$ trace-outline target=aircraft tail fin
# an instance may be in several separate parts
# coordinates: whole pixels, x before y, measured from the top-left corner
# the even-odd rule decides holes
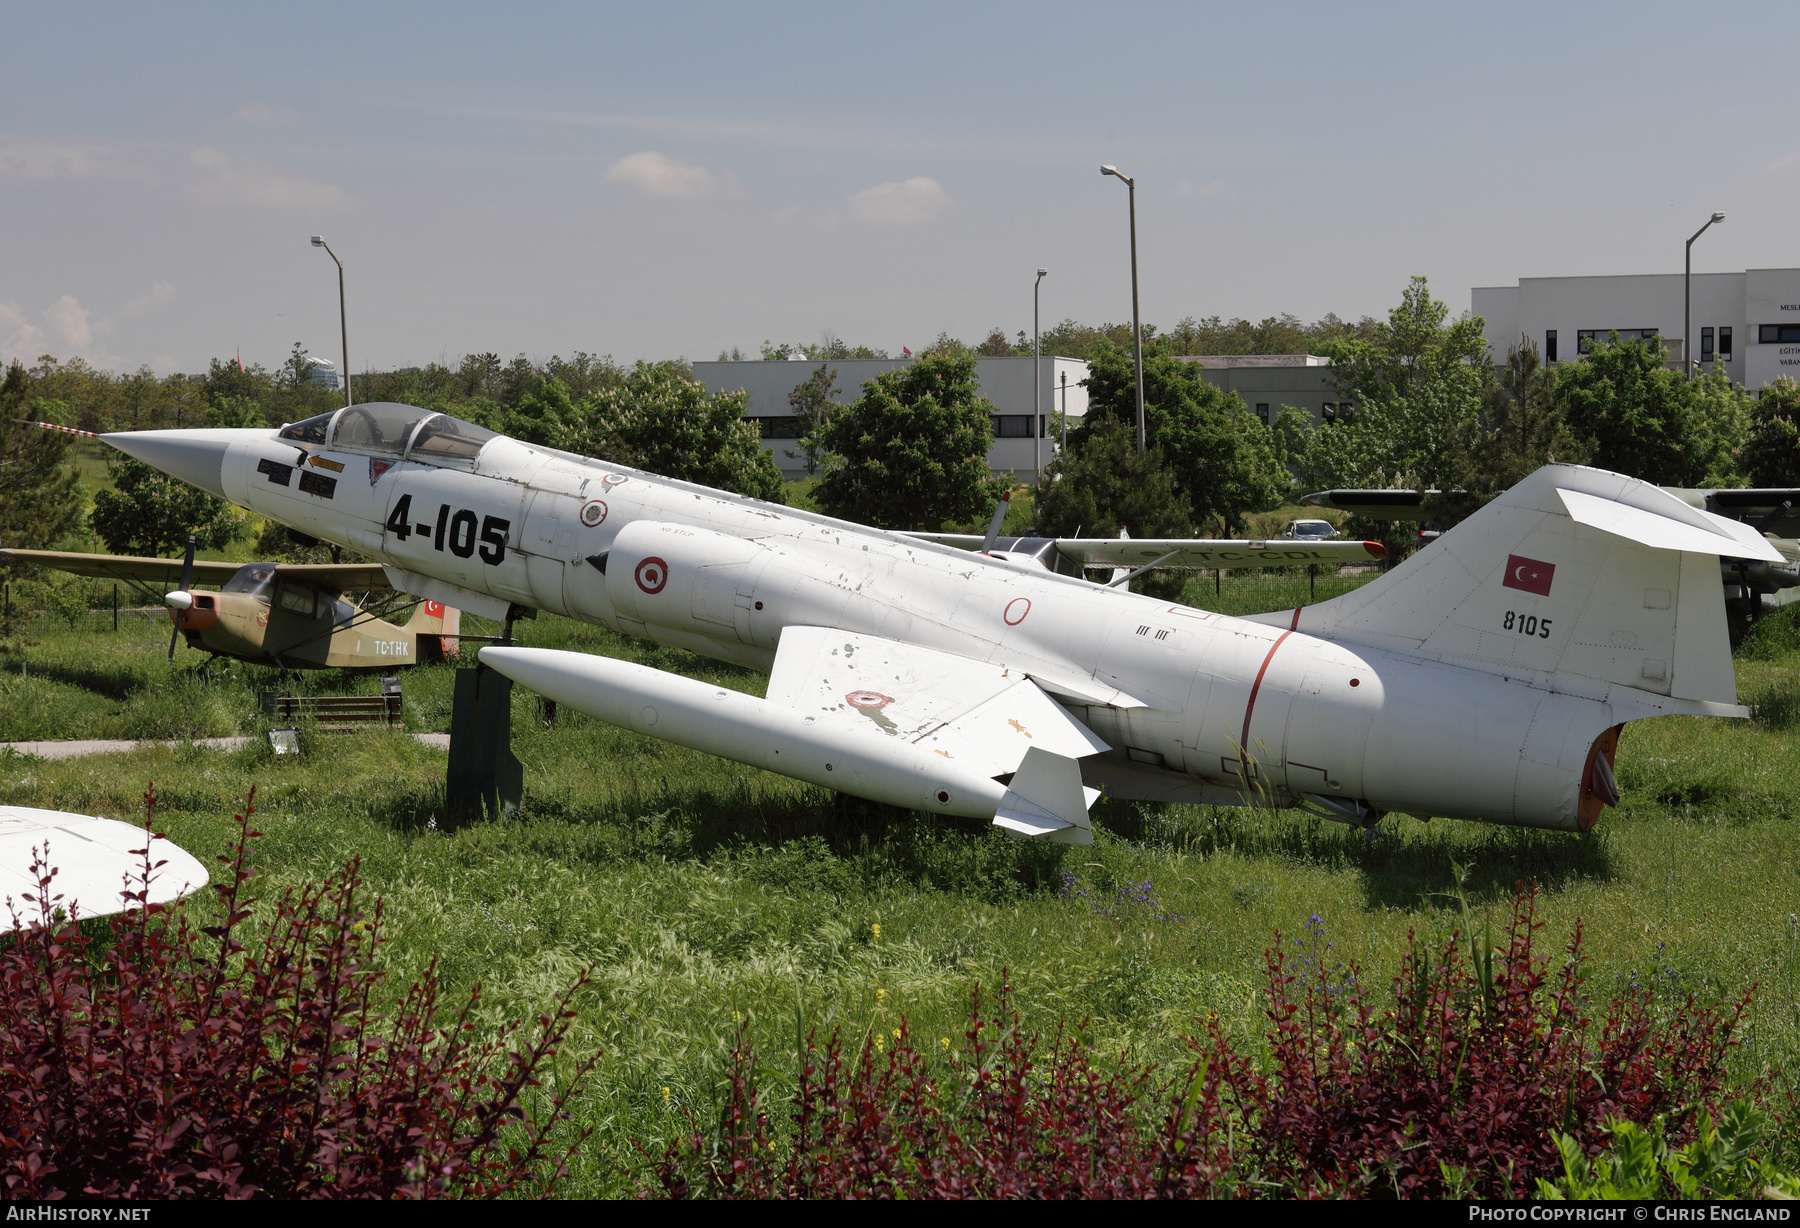
[[[1028,748],[992,821],[1012,835],[1058,843],[1092,845],[1093,837],[1088,810],[1100,791],[1083,786],[1080,764],[1075,760],[1038,747]]]
[[[1258,616],[1256,620],[1322,638],[1429,655],[1522,674],[1570,676],[1693,702],[1689,710],[1741,714],[1736,704],[1719,557],[1776,560],[1778,552],[1752,528],[1694,508],[1654,486],[1617,474],[1568,464],[1539,469],[1388,574],[1344,596],[1310,607]]]
[[[405,629],[419,637],[419,660],[424,661],[458,658],[460,646],[460,610],[437,601],[427,600],[417,606],[414,613],[405,625]],[[429,650],[429,646],[435,646],[435,652]]]

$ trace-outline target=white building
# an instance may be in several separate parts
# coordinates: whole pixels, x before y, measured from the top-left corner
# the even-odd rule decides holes
[[[1073,422],[1086,415],[1088,392],[1081,384],[1089,376],[1086,362],[1046,356],[1039,361],[1028,357],[976,358],[976,375],[980,393],[994,405],[994,438],[987,461],[996,474],[1010,473],[1027,481],[1036,477],[1038,454],[1047,466],[1060,442],[1052,429],[1052,414],[1065,411]],[[703,361],[693,363],[694,378],[712,392],[744,391],[747,395],[746,417],[757,421],[778,468],[789,478],[805,476],[804,456],[796,444],[800,431],[788,398],[796,386],[811,377],[819,365],[809,361]],[[910,358],[879,360],[833,360],[827,365],[837,373],[831,399],[846,405],[860,397],[863,384],[881,373],[910,364]],[[1033,362],[1041,363],[1037,415],[1041,452],[1032,436]]]
[[[1677,364],[1684,358],[1684,277],[1683,273],[1616,276],[1524,278],[1515,286],[1473,288],[1472,311],[1485,320],[1485,334],[1497,361],[1525,335],[1537,344],[1543,359],[1550,362],[1574,360],[1596,339],[1603,341],[1615,330],[1623,338],[1659,335]],[[1800,377],[1800,269],[1753,269],[1742,272],[1695,274],[1692,278],[1692,355],[1706,371],[1720,364],[1734,380],[1755,391],[1781,376]]]
[[[339,378],[334,363],[327,359],[316,357],[310,357],[310,381],[313,385],[333,389],[340,388]]]

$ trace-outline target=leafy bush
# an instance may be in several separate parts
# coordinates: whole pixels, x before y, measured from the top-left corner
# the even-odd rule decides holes
[[[247,802],[217,891],[224,921],[196,932],[179,909],[145,903],[149,852],[126,914],[87,924],[64,917],[53,893],[55,870],[35,865],[34,922],[0,946],[0,1176],[8,1197],[482,1197],[552,1189],[564,1165],[548,1153],[549,1135],[591,1060],[548,1100],[548,1111],[528,1121],[520,1103],[567,1036],[575,985],[563,995],[530,1044],[512,1048],[510,1031],[484,1043],[472,1038],[475,994],[446,1028],[438,1028],[435,966],[409,989],[386,1020],[378,1007],[381,910],[360,912],[356,861],[322,884],[285,894],[267,917],[267,939],[250,948],[241,937],[255,903],[249,895],[252,808]]]
[[[1173,1079],[1159,1079],[1155,1068],[1102,1058],[1085,1035],[1059,1032],[1047,1045],[1021,1031],[1003,984],[998,1011],[984,1019],[977,994],[961,1047],[917,1047],[906,1027],[868,1036],[852,1059],[841,1036],[803,1042],[789,1127],[777,1132],[744,1028],[733,1045],[718,1119],[655,1150],[644,1192],[671,1197],[848,1197],[1525,1196],[1541,1181],[1572,1180],[1568,1157],[1594,1155],[1628,1123],[1654,1123],[1661,1137],[1714,1165],[1736,1165],[1744,1116],[1718,1112],[1726,1064],[1747,999],[1723,1007],[1687,1000],[1659,1014],[1649,991],[1632,987],[1614,995],[1598,1022],[1586,996],[1579,924],[1554,972],[1536,953],[1535,895],[1520,894],[1499,949],[1459,931],[1435,948],[1415,938],[1385,1002],[1378,1006],[1354,964],[1333,963],[1318,919],[1294,951],[1278,937],[1267,955],[1267,1055],[1259,1063],[1233,1048],[1216,1020],[1193,1046],[1199,1058]],[[1717,1118],[1736,1132],[1722,1145],[1710,1125]]]
[[[1746,1102],[1736,1101],[1724,1108],[1717,1126],[1710,1114],[1702,1114],[1693,1138],[1684,1148],[1670,1146],[1665,1122],[1658,1118],[1647,1128],[1625,1120],[1609,1123],[1614,1145],[1592,1158],[1579,1141],[1564,1133],[1555,1138],[1563,1163],[1563,1177],[1557,1181],[1537,1180],[1538,1196],[1548,1199],[1712,1199],[1736,1197],[1800,1198],[1800,1178],[1779,1171],[1753,1153],[1767,1131],[1768,1116]]]

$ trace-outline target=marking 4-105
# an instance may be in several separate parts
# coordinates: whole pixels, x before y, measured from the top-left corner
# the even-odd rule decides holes
[[[414,533],[431,537],[434,550],[441,552],[448,548],[456,557],[468,558],[476,553],[478,543],[481,560],[490,565],[499,565],[506,556],[506,537],[511,524],[508,519],[491,515],[478,518],[477,513],[467,509],[453,509],[447,504],[439,504],[434,525],[423,522],[414,524],[411,519],[412,494],[404,494],[394,506],[384,527],[399,541],[404,542]]]

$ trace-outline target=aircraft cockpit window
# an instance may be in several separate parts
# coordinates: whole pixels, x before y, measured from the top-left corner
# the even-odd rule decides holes
[[[244,593],[256,596],[262,596],[274,582],[276,568],[274,564],[260,563],[252,563],[240,568],[222,587],[221,591],[231,593]]]
[[[447,415],[438,415],[423,423],[415,433],[409,452],[411,456],[428,458],[473,459],[487,441],[495,438],[497,433]]]
[[[307,617],[312,617],[315,607],[315,596],[312,590],[288,584],[283,586],[277,593],[277,605],[282,609]]]
[[[377,402],[348,407],[338,415],[332,442],[335,447],[400,455],[413,427],[422,419],[431,416],[433,411],[398,403],[381,403]]]
[[[302,444],[312,444],[321,445],[326,442],[328,427],[337,410],[285,426],[278,434],[278,438]]]

